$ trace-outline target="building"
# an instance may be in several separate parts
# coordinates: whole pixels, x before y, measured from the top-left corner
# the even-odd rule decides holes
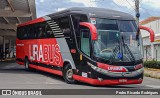
[[[14,54],[15,56],[15,47],[16,35],[16,31],[17,25],[34,19],[36,18],[36,9],[35,0],[0,0],[0,52],[3,51],[3,52],[8,51],[9,51],[9,56],[7,57],[13,57]],[[3,54],[6,55],[6,53]]]
[[[147,31],[142,30],[141,32],[143,40],[144,52],[144,60],[151,60],[155,59],[153,60],[159,60],[160,62],[160,17],[150,17],[140,22],[140,25],[147,26],[145,27],[150,27],[155,33],[155,42],[151,43],[150,41],[149,34]]]

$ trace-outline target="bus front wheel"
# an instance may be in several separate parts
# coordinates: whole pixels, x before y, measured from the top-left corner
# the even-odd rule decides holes
[[[69,84],[75,84],[77,81],[73,79],[73,71],[70,64],[67,64],[64,68],[63,73],[63,77],[65,81]]]

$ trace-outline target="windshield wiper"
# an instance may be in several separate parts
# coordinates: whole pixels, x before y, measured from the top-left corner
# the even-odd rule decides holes
[[[136,61],[132,53],[127,44],[125,44],[123,36],[122,37],[122,42],[123,44],[122,45],[125,51],[125,49],[126,49],[130,55],[131,58],[134,63]]]
[[[125,46],[130,55],[133,62],[137,61],[135,59],[135,58],[132,53],[127,44],[124,44],[124,48]]]
[[[116,45],[116,46],[113,51],[112,55],[109,60],[110,64],[114,61],[113,60],[115,57],[118,51],[119,51],[120,54],[120,45]]]
[[[114,57],[115,59],[116,54],[118,54],[118,58],[122,60],[123,60],[123,54],[122,47],[121,49],[122,44],[119,38],[117,39],[118,45],[117,44],[113,51],[112,55],[109,60],[111,65],[111,62],[112,64]],[[119,57],[119,55],[120,55],[120,56]]]

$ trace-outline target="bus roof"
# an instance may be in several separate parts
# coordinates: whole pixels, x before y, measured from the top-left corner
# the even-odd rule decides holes
[[[23,23],[24,24],[19,24],[18,27],[25,26],[37,23],[42,22],[46,21],[45,20],[45,19],[41,17],[36,19]]]
[[[132,15],[131,15],[127,13],[122,12],[109,9],[102,8],[90,7],[72,7],[74,8],[70,8],[62,11],[60,11],[46,16],[52,17],[50,18],[57,16],[62,15],[64,14],[65,16],[67,12],[69,14],[73,13],[80,14],[85,14],[90,16],[88,17],[91,17],[96,18],[94,17],[103,18],[113,19],[124,20],[135,20]],[[31,21],[23,23],[23,24],[18,25],[18,27],[29,25],[36,23],[45,21],[44,17],[40,17],[40,18],[35,19]]]
[[[113,10],[109,9],[102,8],[90,7],[75,7],[71,8],[58,12],[48,15],[49,17],[53,17],[61,14],[68,13],[84,14],[86,14],[90,16],[88,17],[93,17],[106,18],[111,19],[126,20],[135,20],[132,15],[131,15],[127,13]]]

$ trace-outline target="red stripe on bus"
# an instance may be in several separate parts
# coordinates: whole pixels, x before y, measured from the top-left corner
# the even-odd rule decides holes
[[[51,73],[62,76],[62,72],[57,70],[50,69],[43,67],[38,66],[30,64],[29,66],[32,68],[40,70]]]
[[[98,67],[112,72],[127,72],[128,70],[123,66],[118,66],[110,65],[102,63],[97,62]]]
[[[20,65],[24,65],[24,62],[15,61]]]
[[[77,75],[73,75],[73,78],[76,80],[83,82],[88,83],[92,85],[120,85],[133,84],[138,84],[142,83],[143,80],[142,79],[140,80],[136,79],[132,80],[128,80],[125,82],[120,82],[120,80],[104,80],[100,81],[97,79],[88,78]]]
[[[89,28],[91,31],[90,31],[92,36],[92,40],[97,40],[98,38],[97,31],[96,27],[92,24],[88,22],[80,22],[80,24],[81,26],[85,26]]]
[[[34,20],[28,22],[18,25],[18,27],[29,25],[41,22],[44,22],[45,20],[45,19],[41,17],[39,18],[38,18]]]

